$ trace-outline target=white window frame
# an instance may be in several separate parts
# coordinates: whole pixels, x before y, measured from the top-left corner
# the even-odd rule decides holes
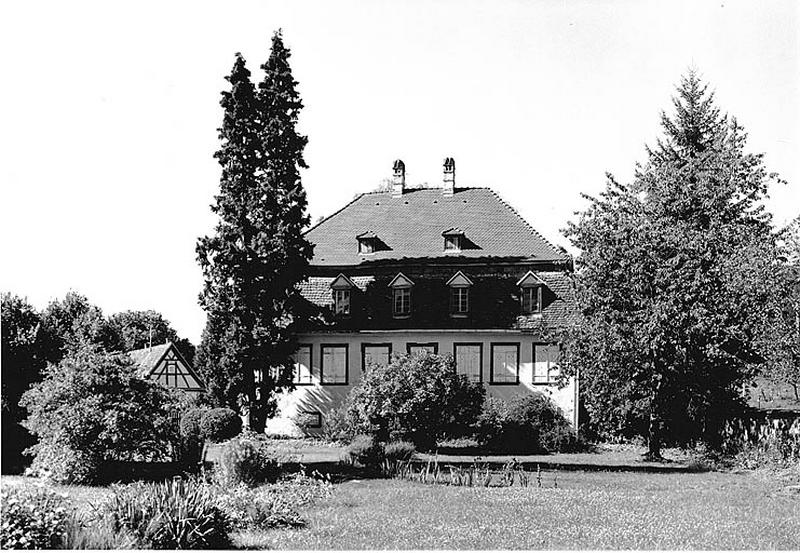
[[[461,251],[462,247],[462,236],[458,235],[444,235],[444,251],[452,252],[456,252]]]
[[[450,315],[454,317],[463,317],[468,315],[469,311],[469,287],[465,286],[452,286],[450,289]]]

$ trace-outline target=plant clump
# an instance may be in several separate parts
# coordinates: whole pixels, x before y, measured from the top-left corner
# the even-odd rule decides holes
[[[24,486],[0,489],[0,513],[2,520],[0,524],[0,549],[54,549],[60,546],[65,533],[68,520],[72,511],[72,506],[65,495],[58,494],[45,488]]]

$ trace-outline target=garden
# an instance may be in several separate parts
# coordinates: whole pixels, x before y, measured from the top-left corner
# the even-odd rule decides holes
[[[2,548],[133,549],[306,549],[703,548],[792,549],[800,546],[800,440],[794,426],[760,433],[744,428],[730,436],[727,456],[700,449],[665,449],[663,461],[643,460],[644,444],[586,444],[576,435],[558,409],[541,394],[525,394],[505,403],[485,396],[484,389],[456,373],[450,358],[435,356],[400,356],[387,366],[370,368],[326,427],[326,439],[280,439],[242,430],[242,420],[234,410],[189,402],[137,376],[125,357],[85,350],[68,358],[23,397],[31,415],[27,424],[40,440],[33,448],[34,460],[25,475],[2,477]],[[138,469],[159,463],[173,468],[171,474],[144,474]]]

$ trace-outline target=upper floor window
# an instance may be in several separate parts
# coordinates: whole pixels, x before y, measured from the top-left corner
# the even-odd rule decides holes
[[[350,314],[350,289],[339,289],[334,291],[334,298],[335,314],[341,314],[346,315]]]
[[[338,315],[349,315],[351,312],[351,291],[356,288],[355,283],[343,274],[339,274],[330,285],[333,292],[334,308],[334,312]]]
[[[450,228],[442,233],[444,240],[444,250],[446,251],[457,252],[463,249],[464,232],[460,229],[456,228]]]
[[[542,293],[545,282],[531,271],[529,271],[516,283],[520,288],[520,292],[521,312],[528,314],[542,313]]]
[[[397,318],[405,318],[411,316],[412,300],[412,288],[415,283],[406,277],[401,273],[400,273],[388,284],[392,289],[392,308],[393,316]]]
[[[450,293],[450,313],[453,315],[466,315],[469,311],[469,288],[463,287],[457,287],[455,288],[451,288]]]
[[[521,289],[522,299],[522,311],[529,314],[536,313],[540,313],[542,309],[541,304],[542,289],[541,286],[524,287]]]
[[[393,314],[396,316],[408,316],[411,312],[411,288],[397,288],[393,290]]]
[[[360,254],[371,254],[384,248],[381,247],[382,243],[377,234],[372,231],[366,231],[356,236],[358,243],[358,250]]]
[[[450,314],[454,317],[465,317],[469,312],[469,303],[470,305],[469,290],[473,283],[463,272],[459,271],[446,283],[450,290]]]

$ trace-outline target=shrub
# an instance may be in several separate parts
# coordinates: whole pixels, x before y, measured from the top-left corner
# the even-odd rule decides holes
[[[547,397],[539,393],[532,393],[515,397],[508,403],[500,399],[490,398],[485,402],[483,411],[479,417],[476,427],[479,440],[481,444],[494,449],[523,453],[536,452],[574,451],[578,446],[577,436],[559,408]]]
[[[200,434],[201,438],[214,442],[221,442],[233,438],[241,432],[242,428],[242,423],[241,419],[236,412],[228,408],[216,408],[207,410],[202,416],[200,423]]]
[[[348,401],[344,401],[336,407],[328,411],[324,416],[322,431],[322,438],[331,442],[349,442],[354,438],[354,434],[348,419]]]
[[[137,547],[152,549],[223,549],[231,546],[229,535],[230,524],[224,512],[219,508],[216,496],[208,486],[194,479],[153,483],[138,482],[122,486],[114,485],[112,496],[101,506],[101,513],[111,522],[114,532],[125,531],[135,539]]]
[[[307,476],[302,473],[298,473],[290,478],[258,488],[249,488],[243,485],[233,488],[226,488],[220,491],[219,504],[238,528],[250,528],[265,529],[286,527],[295,528],[305,526],[307,522],[298,511],[299,508],[316,500],[330,495],[332,487],[329,480],[316,473],[317,477]]]
[[[385,474],[391,476],[396,474],[398,467],[401,462],[409,460],[416,452],[416,448],[413,443],[404,441],[398,441],[389,443],[384,445],[383,450],[384,466],[383,466]]]
[[[190,408],[181,417],[179,425],[180,441],[180,458],[184,465],[189,468],[198,464],[201,460],[203,445],[200,425],[203,415],[209,410],[202,408]]]
[[[410,441],[421,449],[433,448],[439,438],[466,432],[474,423],[480,411],[485,392],[481,383],[471,383],[465,376],[457,374],[451,356],[424,355],[396,356],[388,366],[375,366],[368,368],[361,380],[348,397],[347,419],[353,433],[368,434],[381,442],[396,440]]]
[[[43,488],[34,488],[25,486],[0,489],[0,511],[2,522],[0,529],[0,549],[54,549],[61,545],[67,522],[71,514],[71,506],[65,496]]]
[[[224,446],[218,463],[214,472],[215,481],[224,486],[236,486],[240,484],[251,487],[266,482],[276,482],[282,470],[282,463],[276,456],[275,452],[264,442],[250,437],[241,436],[231,440]]]
[[[348,446],[346,451],[349,458],[352,463],[356,463],[364,467],[372,469],[377,469],[382,465],[384,458],[384,453],[382,445],[371,436],[365,435],[357,435]]]
[[[34,469],[56,481],[67,483],[86,483],[97,479],[105,464],[111,461],[151,461],[168,459],[176,432],[170,414],[176,399],[170,391],[157,383],[137,376],[137,370],[126,355],[112,355],[89,347],[71,354],[56,366],[49,366],[44,380],[36,384],[23,395],[22,404],[30,413],[25,425],[40,441],[27,450],[34,455]]]

